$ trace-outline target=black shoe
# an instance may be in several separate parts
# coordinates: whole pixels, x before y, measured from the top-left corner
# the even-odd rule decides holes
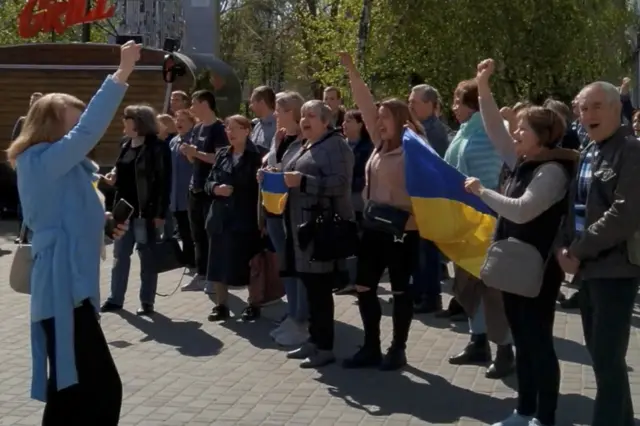
[[[515,370],[515,359],[512,345],[502,345],[498,346],[495,359],[485,373],[485,377],[489,379],[500,379],[511,375]]]
[[[577,292],[571,296],[564,301],[560,303],[561,307],[565,309],[579,309],[579,301],[578,297],[579,293]]]
[[[567,299],[565,295],[560,291],[559,290],[557,298],[557,302],[561,303],[563,302]]]
[[[228,307],[224,305],[219,305],[214,307],[208,317],[208,321],[222,321],[227,319],[230,318],[230,312]]]
[[[259,307],[251,306],[247,306],[243,311],[241,315],[243,321],[253,321],[260,317],[260,309]]]
[[[152,315],[155,311],[154,312],[154,308],[153,304],[143,303],[140,308],[136,311],[136,315],[141,316],[148,316]]]
[[[472,340],[465,348],[462,352],[448,359],[450,365],[485,365],[491,362],[491,352],[490,347],[485,334],[483,337],[477,336],[472,336]]]
[[[440,297],[435,298],[437,299],[427,299],[415,304],[414,305],[414,314],[425,314],[438,313],[442,311],[442,301]]]
[[[116,312],[122,310],[123,306],[122,305],[118,305],[108,301],[101,306],[100,311],[100,312],[105,313],[112,312]]]
[[[364,368],[379,367],[382,361],[382,353],[379,347],[368,346],[366,345],[360,348],[352,357],[344,360],[342,364],[343,368],[348,369],[357,369]]]
[[[382,371],[393,371],[398,370],[402,368],[407,365],[406,353],[404,349],[398,348],[392,345],[387,352],[383,357],[382,361],[379,368]]]

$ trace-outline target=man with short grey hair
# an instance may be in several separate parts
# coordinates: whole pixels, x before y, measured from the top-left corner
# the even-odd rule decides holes
[[[424,127],[427,139],[430,144],[439,155],[443,158],[449,144],[449,140],[446,127],[436,115],[436,111],[440,102],[440,96],[438,91],[432,86],[424,84],[413,87],[409,96],[409,106],[412,112]]]
[[[608,82],[595,82],[585,87],[577,97],[581,123],[585,128],[591,141],[582,152],[578,179],[577,192],[587,194],[582,232],[572,243],[558,252],[557,258],[564,272],[577,275],[581,278],[580,305],[586,345],[592,358],[597,387],[592,426],[631,426],[635,422],[626,359],[633,311],[640,275],[640,194],[637,183],[640,178],[640,142],[620,123],[622,105],[618,89]],[[587,167],[583,167],[584,159],[590,155],[592,163]]]

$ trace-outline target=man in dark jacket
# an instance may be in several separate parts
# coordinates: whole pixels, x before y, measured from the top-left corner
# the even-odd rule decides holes
[[[640,239],[637,234],[640,227],[640,192],[636,186],[640,175],[640,143],[620,122],[622,105],[618,88],[608,82],[596,82],[585,87],[578,96],[581,123],[587,131],[594,150],[592,167],[588,171],[588,196],[585,207],[584,230],[569,246],[558,251],[558,260],[566,273],[579,274],[581,280],[580,305],[586,345],[591,355],[597,386],[597,393],[592,422],[592,426],[630,426],[635,423],[627,367],[625,359],[630,337],[631,320],[640,276]],[[585,186],[585,176],[578,178]]]

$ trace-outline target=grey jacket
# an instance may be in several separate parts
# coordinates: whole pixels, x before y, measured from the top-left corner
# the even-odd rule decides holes
[[[351,185],[354,162],[354,155],[347,143],[339,132],[331,130],[324,138],[308,147],[304,147],[299,141],[292,143],[283,156],[282,164],[284,172],[299,171],[303,176],[300,187],[290,189],[288,199],[288,210],[295,256],[295,270],[299,273],[327,273],[334,272],[336,268],[335,262],[329,262],[311,261],[311,255],[313,248],[313,242],[303,251],[300,247],[298,240],[298,227],[312,219],[314,212],[314,207],[319,204],[326,212],[331,208],[344,219],[354,219],[354,214],[351,199]]]
[[[640,227],[640,189],[637,184],[640,180],[640,141],[621,127],[612,137],[598,144],[598,151],[593,161],[593,174],[587,197],[585,216],[585,231],[570,245],[570,253],[581,261],[579,273],[582,279],[621,278],[629,278],[640,277],[640,267],[629,263],[627,241]]]

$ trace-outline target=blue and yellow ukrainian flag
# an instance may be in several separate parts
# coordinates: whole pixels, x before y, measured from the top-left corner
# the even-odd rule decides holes
[[[284,180],[284,174],[280,173],[264,171],[261,187],[262,204],[268,213],[279,215],[283,214],[285,209],[288,194],[288,190]]]
[[[421,237],[434,242],[443,254],[456,264],[474,276],[478,277],[494,232],[496,221],[495,213],[476,196],[465,191],[464,184],[466,177],[439,157],[426,141],[407,128],[402,138],[405,158],[406,187],[411,198],[414,213]]]

